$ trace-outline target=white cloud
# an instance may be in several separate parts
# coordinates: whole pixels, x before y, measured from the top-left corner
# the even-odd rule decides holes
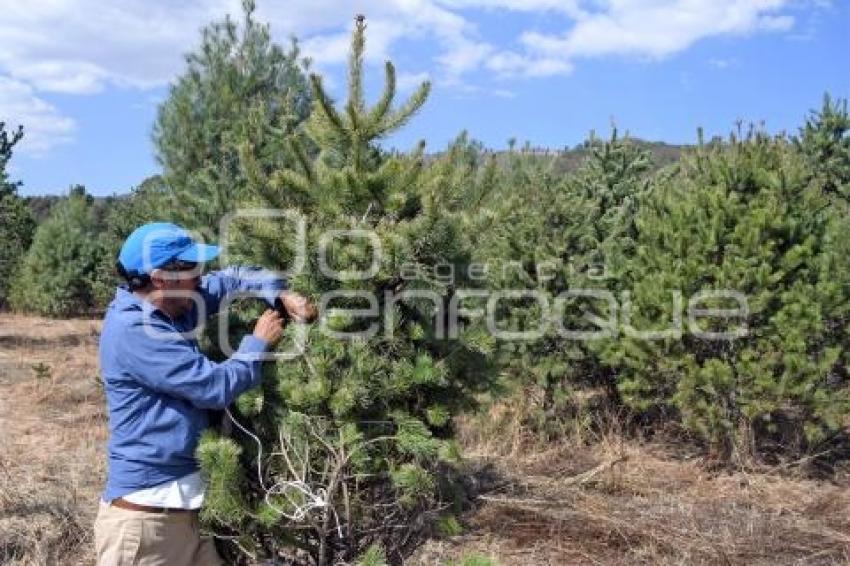
[[[709,65],[717,69],[722,70],[735,66],[738,64],[737,60],[733,58],[731,59],[711,58],[707,61]]]
[[[762,31],[771,32],[787,31],[795,25],[795,18],[781,11],[790,7],[791,0],[435,0],[443,6],[454,9],[477,9],[541,12],[563,16],[563,33],[543,33],[530,29],[518,36],[518,49],[491,49],[482,58],[481,65],[501,76],[521,76],[534,77],[567,74],[571,72],[577,60],[582,58],[612,56],[632,56],[641,58],[660,59],[685,50],[698,41],[711,37],[726,35],[744,35]],[[809,0],[816,3],[825,2],[814,6],[822,9],[829,4],[827,0]]]
[[[764,16],[759,19],[757,28],[768,31],[785,31],[789,30],[794,26],[795,20],[792,16]]]
[[[238,1],[210,0],[175,3],[162,1],[126,0],[120,3],[106,3],[95,0],[34,0],[26,2],[6,2],[0,20],[0,37],[4,37],[4,47],[0,54],[0,67],[14,78],[26,81],[40,90],[57,92],[80,93],[96,92],[111,84],[146,87],[164,84],[174,76],[183,65],[182,54],[197,41],[199,27],[213,17],[220,17],[229,10],[238,14]]]
[[[78,94],[88,94],[100,91],[102,84],[110,78],[109,73],[97,65],[84,61],[43,60],[31,62],[30,64],[15,69],[16,78],[28,81],[40,90],[58,92]]]
[[[398,92],[407,92],[412,91],[417,88],[423,83],[430,80],[430,75],[426,72],[412,74],[404,73],[398,74],[396,81]]]
[[[794,24],[790,16],[775,13],[787,4],[789,0],[607,0],[602,9],[577,21],[574,26],[559,35],[525,32],[520,41],[533,53],[571,60],[582,57],[619,56],[635,56],[659,59],[686,49],[696,42],[709,37],[734,34],[739,35],[765,30],[770,31],[786,30]]]
[[[346,61],[350,31],[355,13],[367,14],[368,36],[367,61],[375,63],[391,57],[402,42],[417,42],[429,52],[427,58],[415,66],[441,85],[469,94],[471,75],[482,72],[497,77],[538,77],[569,74],[582,58],[624,56],[656,60],[681,52],[700,40],[718,36],[787,31],[795,25],[791,0],[290,0],[286,2],[259,0],[258,19],[270,23],[275,39],[285,44],[292,33],[301,39],[303,50],[322,71]],[[148,89],[164,85],[178,75],[184,65],[183,55],[198,44],[200,27],[229,13],[241,19],[241,0],[124,0],[115,3],[96,0],[1,0],[0,29],[4,49],[0,50],[0,76],[5,75],[4,90],[16,92],[43,130],[51,119],[58,139],[68,138],[74,124],[38,96],[44,92],[91,94],[112,86]],[[484,29],[473,19],[477,11],[544,16],[548,31],[530,27],[511,39],[495,42],[496,30]],[[50,147],[46,141],[38,142],[38,129],[29,124],[31,147]],[[820,10],[829,5],[828,0],[801,0]],[[542,18],[528,18],[528,22],[540,22]]]
[[[520,75],[531,77],[540,77],[567,74],[572,71],[573,65],[566,59],[546,56],[542,57],[529,56],[507,51],[503,51],[493,55],[485,63],[486,68],[496,72],[499,76],[508,77]]]
[[[404,39],[430,42],[436,50],[432,74],[457,82],[461,75],[486,68],[502,74],[536,76],[569,73],[576,58],[615,55],[634,55],[659,58],[681,51],[700,39],[717,35],[788,30],[795,21],[780,11],[791,0],[294,0],[284,3],[259,1],[258,18],[269,22],[277,39],[284,41],[292,33],[303,39],[304,51],[321,66],[343,63],[347,55],[348,35],[355,12],[368,15],[370,62],[390,58],[393,46]],[[45,92],[92,93],[111,85],[147,88],[168,83],[183,67],[183,54],[197,44],[200,27],[229,13],[238,18],[241,12],[239,0],[124,0],[118,3],[105,3],[98,0],[32,0],[22,3],[7,0],[0,16],[0,36],[5,40],[0,56],[0,70]],[[482,37],[493,30],[481,30],[470,18],[470,9],[547,14],[564,32],[554,34],[528,30],[516,37],[515,45],[494,45]]]
[[[55,146],[72,141],[76,125],[73,119],[62,115],[55,107],[38,97],[30,85],[4,76],[0,76],[0,121],[4,122],[11,128],[15,128],[19,125],[24,125],[24,137],[18,147],[21,152],[36,156],[42,155]]]
[[[445,52],[436,59],[444,72],[448,74],[450,78],[455,79],[464,74],[480,68],[495,52],[495,48],[491,45],[481,42],[477,42],[460,38],[452,42],[451,49]]]
[[[391,45],[402,38],[408,38],[423,35],[422,30],[397,24],[387,19],[370,19],[367,24],[367,48],[365,56],[367,62],[378,63],[391,59]],[[341,23],[338,31],[327,34],[319,34],[305,39],[301,44],[303,50],[319,67],[344,63],[348,59],[351,35],[350,26]]]
[[[350,35],[345,32],[342,32],[330,35],[321,35],[310,38],[302,43],[302,47],[314,63],[321,65],[337,64],[346,60],[350,43]]]
[[[560,12],[575,18],[579,18],[587,14],[581,6],[581,0],[437,0],[438,4],[450,9],[467,9],[474,8],[492,10],[505,10],[521,12]]]
[[[516,94],[512,91],[504,89],[497,89],[491,92],[495,97],[510,99],[516,98]]]

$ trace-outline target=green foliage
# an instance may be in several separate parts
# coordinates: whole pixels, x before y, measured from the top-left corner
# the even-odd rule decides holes
[[[404,103],[394,106],[396,84],[393,64],[385,65],[385,88],[374,107],[363,100],[362,74],[365,22],[358,20],[353,33],[348,102],[338,109],[324,91],[320,77],[312,76],[314,106],[305,127],[284,138],[289,152],[299,157],[297,169],[279,169],[266,176],[251,152],[242,151],[243,165],[251,180],[252,206],[294,209],[308,219],[307,236],[310,250],[303,269],[289,281],[292,288],[317,300],[329,293],[349,292],[325,305],[322,321],[310,329],[304,355],[266,367],[260,402],[256,392],[238,402],[240,421],[259,435],[267,451],[286,456],[262,459],[266,474],[280,484],[278,505],[290,516],[305,501],[288,482],[301,481],[325,492],[328,506],[309,510],[310,519],[301,524],[283,516],[247,527],[270,557],[287,551],[282,539],[306,551],[311,561],[321,564],[354,560],[376,542],[394,562],[403,556],[405,535],[398,529],[419,529],[441,498],[439,475],[458,455],[450,417],[475,405],[475,393],[489,389],[494,373],[481,344],[486,344],[470,325],[463,324],[456,339],[444,340],[438,335],[443,319],[436,314],[450,302],[454,287],[433,277],[437,264],[467,265],[471,253],[456,215],[444,213],[452,196],[444,190],[450,184],[422,176],[422,146],[409,157],[382,153],[375,143],[407,122],[423,104],[430,88],[426,82]],[[289,219],[253,219],[235,224],[228,246],[241,262],[285,269],[295,256]],[[337,271],[370,270],[376,245],[381,248],[372,275],[364,278],[337,277],[322,269],[315,251],[325,244],[327,264]],[[363,296],[375,297],[377,317],[358,315],[352,310],[364,308]],[[371,232],[378,243],[352,233],[322,240],[331,230],[362,230]],[[245,473],[257,468],[252,439],[246,438]],[[247,501],[263,501],[264,489],[252,484],[245,489]],[[282,348],[291,346],[297,330],[290,326]],[[247,330],[234,317],[233,339]],[[227,521],[218,521],[217,530],[236,527]],[[315,156],[304,148],[317,147]]]
[[[206,431],[200,440],[197,455],[200,466],[205,473],[208,484],[205,496],[206,503],[202,511],[202,518],[208,521],[225,521],[232,524],[238,524],[249,512],[241,490],[244,484],[243,475],[239,458],[242,450],[233,440],[221,437],[211,431]]]
[[[111,285],[108,274],[100,270],[106,250],[99,238],[89,198],[84,190],[70,193],[67,199],[53,209],[50,216],[36,231],[32,244],[15,275],[10,294],[10,302],[14,308],[49,316],[61,317],[88,313],[99,306],[99,298],[107,295],[105,288]]]
[[[648,340],[627,333],[603,354],[607,362],[619,368],[619,390],[625,403],[642,410],[655,407],[676,409],[687,426],[711,442],[718,455],[746,460],[756,448],[779,444],[780,449],[800,451],[840,427],[850,408],[850,388],[846,379],[848,295],[850,272],[847,237],[850,219],[838,208],[829,206],[828,177],[812,176],[806,162],[787,139],[753,131],[724,143],[701,147],[682,159],[678,173],[662,182],[636,215],[637,249],[628,267],[632,284],[630,323],[636,329],[666,332],[666,339]],[[677,326],[674,318],[688,309],[729,309],[726,315],[704,316]],[[697,293],[726,292],[725,297],[700,298]],[[678,304],[670,298],[677,290],[689,304]],[[740,293],[744,301],[727,296],[729,291]]]
[[[459,561],[451,563],[454,566],[498,566],[498,562],[491,558],[479,555],[468,555],[461,558]]]
[[[5,195],[9,193],[14,193],[19,185],[17,182],[10,182],[8,176],[6,169],[12,156],[14,146],[23,138],[23,127],[19,126],[17,130],[10,132],[6,130],[6,124],[0,121],[0,194]]]
[[[137,227],[147,222],[171,218],[168,209],[169,198],[159,176],[154,176],[147,179],[127,195],[95,198],[88,194],[82,185],[73,186],[67,195],[52,197],[49,201],[39,198],[35,204],[36,211],[45,203],[50,204],[42,211],[45,215],[38,225],[57,225],[57,216],[80,226],[80,230],[94,240],[89,243],[80,243],[77,249],[69,254],[80,254],[84,258],[91,258],[93,254],[97,263],[94,267],[62,268],[65,272],[61,276],[56,273],[56,281],[70,293],[79,296],[74,301],[74,306],[62,307],[55,315],[78,313],[104,309],[113,298],[115,287],[123,282],[115,270],[115,264],[120,248],[129,234]],[[16,305],[19,309],[43,312],[44,307],[23,289],[25,282],[21,282],[20,300]],[[49,271],[54,268],[41,267],[42,271]],[[76,211],[72,214],[67,213],[69,207]],[[65,277],[78,277],[67,281]],[[72,231],[74,237],[78,237],[76,231]],[[52,237],[60,237],[57,231]]]
[[[9,181],[6,168],[12,156],[13,147],[23,138],[23,127],[11,132],[6,131],[4,122],[0,122],[0,308],[6,305],[9,285],[13,275],[30,244],[35,230],[35,224],[29,209],[24,200],[16,194],[19,183]]]
[[[847,364],[848,254],[846,193],[850,171],[846,104],[826,98],[822,111],[813,114],[794,141],[753,131],[703,145],[684,155],[677,165],[654,171],[646,148],[614,134],[606,143],[593,139],[585,144],[586,161],[577,171],[565,177],[553,174],[552,163],[512,151],[497,167],[481,213],[472,215],[467,225],[475,227],[475,261],[489,264],[487,286],[491,290],[534,291],[548,298],[554,320],[547,320],[546,309],[529,297],[500,302],[495,321],[502,331],[523,332],[542,326],[547,329],[535,338],[500,340],[497,353],[508,381],[527,394],[530,386],[541,393],[531,425],[546,436],[563,433],[562,419],[587,421],[582,399],[605,391],[607,407],[628,408],[632,414],[680,419],[683,425],[708,441],[719,457],[743,460],[758,451],[775,450],[797,453],[811,450],[843,426],[850,411]],[[699,296],[699,292],[733,290],[744,295],[748,310],[738,317],[735,300]],[[474,148],[459,146],[434,165],[462,173],[464,167],[447,165]],[[702,316],[690,324],[687,317],[690,299],[692,309],[728,309],[726,316]],[[606,332],[608,336],[589,339],[556,332],[557,326],[573,331]],[[706,338],[705,332],[732,331],[730,339]],[[553,300],[564,293],[578,293],[554,308]],[[605,291],[613,302],[580,294]],[[476,173],[464,171],[462,185],[471,186]]]
[[[49,365],[42,362],[39,362],[35,364],[31,364],[31,367],[34,373],[35,377],[38,382],[44,382],[49,381],[53,378],[52,369]]]
[[[650,191],[651,162],[648,151],[613,131],[610,140],[591,139],[586,145],[587,154],[581,167],[570,177],[553,175],[550,161],[525,159],[521,154],[511,153],[497,184],[510,188],[494,191],[490,206],[482,215],[486,229],[476,250],[475,261],[488,266],[488,288],[509,293],[534,293],[548,302],[548,308],[529,295],[501,300],[494,318],[504,337],[499,343],[498,357],[510,380],[541,391],[537,412],[529,424],[545,438],[561,433],[560,419],[575,412],[574,394],[577,389],[603,387],[616,402],[616,373],[604,364],[597,352],[610,343],[583,337],[599,332],[611,313],[606,301],[580,294],[598,291],[617,293],[628,284],[623,268],[626,260],[634,253],[634,218],[640,200]]]
[[[386,566],[387,564],[386,555],[383,549],[378,545],[371,545],[359,559],[356,566]]]
[[[408,508],[412,508],[422,501],[427,499],[432,496],[435,485],[434,479],[428,470],[417,464],[413,463],[406,463],[397,469],[391,471],[392,482],[398,494],[398,503],[402,506]]]
[[[463,528],[455,515],[447,515],[440,518],[436,525],[437,531],[440,536],[447,537],[459,536],[459,535],[463,534]]]
[[[246,196],[246,179],[239,163],[239,148],[244,145],[265,173],[289,166],[292,158],[278,146],[281,134],[290,131],[305,118],[309,110],[309,94],[297,43],[286,51],[271,41],[269,27],[254,20],[254,0],[244,0],[241,27],[228,17],[203,29],[201,45],[187,57],[187,70],[172,87],[166,101],[161,105],[154,128],[154,141],[158,158],[164,169],[164,181],[171,194],[172,213],[176,221],[209,237],[217,233],[220,220]]]
[[[159,176],[154,176],[145,180],[128,195],[116,198],[106,210],[98,224],[99,228],[99,240],[103,249],[97,271],[105,283],[97,287],[95,295],[95,304],[105,308],[114,296],[115,287],[125,282],[117,274],[115,266],[121,247],[133,230],[146,223],[156,221],[168,221],[173,219],[168,208],[170,198]]]
[[[812,112],[800,132],[799,137],[795,140],[801,153],[805,156],[819,184],[826,193],[841,198],[845,203],[850,200],[850,115],[848,115],[847,100],[833,101],[827,93],[820,111]]]
[[[122,243],[132,232],[142,224],[160,219],[172,220],[169,214],[169,195],[161,177],[153,175],[131,190],[129,194],[117,198],[107,210],[101,223],[104,231],[109,239]],[[116,256],[120,246],[114,250]]]

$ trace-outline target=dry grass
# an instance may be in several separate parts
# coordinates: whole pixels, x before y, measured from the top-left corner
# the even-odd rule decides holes
[[[102,394],[96,380],[97,372],[96,350],[99,322],[88,320],[51,320],[0,313],[0,428],[4,433],[0,439],[0,564],[92,564],[91,529],[104,476],[106,427]]]
[[[484,475],[477,506],[464,517],[466,535],[429,543],[415,555],[417,564],[453,562],[469,555],[481,555],[503,564],[850,564],[850,478],[837,476],[827,481],[784,476],[771,469],[760,473],[711,473],[695,447],[629,438],[619,432],[615,418],[599,433],[590,433],[582,426],[559,442],[541,446],[521,424],[522,398],[494,405],[487,417],[464,421],[461,426],[469,457]]]
[[[601,432],[593,432],[581,422],[565,429],[564,441],[542,445],[522,425],[525,408],[520,401],[496,404],[488,414],[462,422],[461,431],[479,497],[474,507],[461,518],[466,531],[460,536],[431,540],[410,559],[411,564],[447,564],[471,555],[482,555],[505,565],[578,564],[850,564],[850,479],[839,474],[825,481],[788,476],[788,468],[757,473],[718,473],[708,471],[698,450],[685,444],[628,438],[619,431],[614,417]],[[92,564],[91,528],[104,478],[106,427],[102,394],[96,380],[97,320],[54,321],[0,313],[0,426],[5,434],[0,437],[0,564]],[[50,369],[38,372],[38,363]]]

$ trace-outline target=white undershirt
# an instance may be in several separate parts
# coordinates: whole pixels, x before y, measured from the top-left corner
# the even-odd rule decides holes
[[[153,487],[140,490],[121,496],[124,500],[141,505],[182,509],[199,509],[203,503],[206,485],[199,470],[180,478]]]

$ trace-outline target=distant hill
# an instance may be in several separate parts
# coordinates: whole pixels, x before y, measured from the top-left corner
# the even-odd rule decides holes
[[[553,148],[532,146],[527,143],[512,150],[497,150],[483,149],[484,155],[494,155],[500,163],[510,154],[516,154],[529,159],[546,160],[552,161],[551,170],[556,175],[568,174],[578,169],[589,155],[592,141],[588,140],[573,147]],[[648,149],[651,153],[655,169],[660,169],[678,161],[683,151],[694,146],[670,144],[664,142],[650,141],[630,137],[629,140],[636,145]],[[426,155],[425,162],[428,164],[438,159],[444,152],[437,152]],[[597,138],[597,142],[602,142],[606,138]]]
[[[513,151],[530,158],[549,159],[554,160],[551,171],[555,174],[568,174],[578,169],[589,155],[592,142],[588,141],[571,148],[558,149],[534,147],[526,145]],[[648,141],[635,138],[629,138],[631,142],[650,151],[655,168],[660,169],[678,161],[683,151],[690,146]],[[509,153],[507,151],[497,152],[497,155]]]

